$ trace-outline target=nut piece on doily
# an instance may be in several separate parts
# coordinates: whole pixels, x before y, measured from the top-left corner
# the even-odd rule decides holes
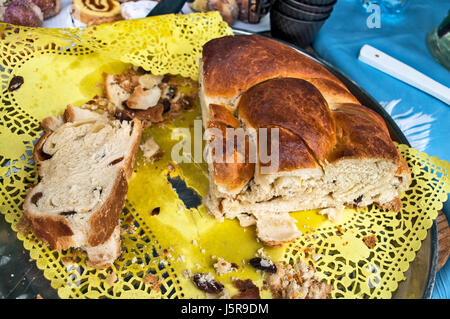
[[[16,25],[32,27],[41,27],[43,23],[44,17],[42,12],[40,8],[35,4],[29,1],[25,0],[15,0],[9,4],[5,11],[4,16],[4,22]]]

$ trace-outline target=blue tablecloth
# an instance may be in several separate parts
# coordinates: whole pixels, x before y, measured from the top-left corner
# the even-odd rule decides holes
[[[381,11],[380,28],[369,28],[368,19],[374,11],[367,12],[361,5],[361,0],[339,0],[330,17],[325,23],[315,39],[313,46],[319,56],[336,66],[359,84],[383,105],[399,126],[413,147],[450,162],[450,106],[357,60],[359,51],[363,44],[369,44],[382,51],[413,67],[446,86],[450,86],[450,72],[434,60],[426,46],[426,34],[443,20],[450,8],[450,0],[429,0],[425,1],[411,0],[403,13],[394,18]],[[433,298],[450,298],[450,261],[438,272]],[[450,213],[446,211],[447,219],[450,220]]]

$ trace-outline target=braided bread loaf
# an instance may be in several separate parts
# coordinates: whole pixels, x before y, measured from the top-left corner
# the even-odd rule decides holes
[[[207,129],[215,128],[225,133],[227,128],[242,128],[245,132],[258,131],[256,138],[261,148],[259,128],[279,129],[278,164],[275,170],[262,171],[268,164],[259,157],[255,162],[249,161],[249,157],[238,150],[239,145],[235,145],[234,162],[220,162],[215,159],[209,162],[210,188],[204,204],[217,219],[237,217],[243,226],[256,223],[258,236],[268,244],[276,245],[300,236],[288,214],[292,211],[315,209],[323,209],[330,215],[346,206],[356,206],[363,207],[374,203],[384,208],[397,211],[402,208],[398,193],[406,190],[410,182],[410,170],[390,138],[387,126],[379,115],[361,104],[338,79],[322,66],[291,48],[272,39],[255,35],[237,35],[215,39],[205,44],[201,61],[199,78],[203,123]],[[241,149],[249,150],[249,139],[245,139],[245,146],[241,145]],[[211,133],[210,145],[216,137]]]

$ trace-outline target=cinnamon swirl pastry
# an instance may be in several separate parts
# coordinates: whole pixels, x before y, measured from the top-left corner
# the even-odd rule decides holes
[[[117,0],[73,0],[72,13],[73,17],[78,20],[88,25],[94,25],[122,20],[120,4]]]

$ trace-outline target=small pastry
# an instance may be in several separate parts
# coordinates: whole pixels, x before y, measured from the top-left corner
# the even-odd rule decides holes
[[[61,8],[61,0],[31,0],[34,4],[38,6],[41,10],[45,19],[52,17],[56,15],[60,12]]]
[[[38,6],[31,2],[26,0],[15,0],[9,4],[5,11],[4,16],[4,22],[12,24],[17,25],[32,27],[41,27],[44,19],[43,14],[41,10]]]
[[[74,18],[88,25],[95,25],[103,23],[108,23],[123,20],[121,13],[121,8],[119,2],[115,0],[74,0],[72,7],[72,14]]]
[[[207,6],[208,0],[195,0],[192,2],[188,3],[189,7],[194,11],[199,12],[206,12],[207,10]]]
[[[231,25],[237,20],[239,13],[239,8],[236,2],[236,0],[209,0],[207,4],[207,11],[219,11],[224,21]]]

